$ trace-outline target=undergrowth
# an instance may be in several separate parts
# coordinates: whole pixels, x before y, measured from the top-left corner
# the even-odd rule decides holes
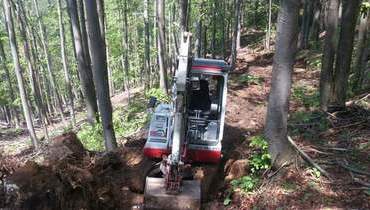
[[[249,145],[252,149],[252,154],[249,159],[250,167],[250,171],[249,175],[244,176],[238,179],[235,179],[230,182],[231,186],[231,190],[226,197],[224,201],[224,205],[229,205],[231,201],[231,197],[232,193],[237,192],[244,193],[250,193],[255,190],[259,186],[261,182],[260,177],[263,171],[271,167],[271,158],[268,152],[268,144],[265,138],[259,135],[260,136],[255,136],[250,139],[250,143]]]
[[[139,97],[133,100],[128,106],[122,107],[117,108],[113,113],[113,124],[115,132],[116,138],[118,139],[129,136],[146,125],[149,120],[149,116],[147,112],[147,100],[152,96],[156,97],[159,102],[165,103],[169,102],[170,98],[162,90],[153,88],[149,90],[144,93],[145,98]],[[95,125],[91,125],[87,124],[83,126],[77,135],[86,149],[94,151],[104,151],[104,147],[103,128],[100,122]]]
[[[302,86],[298,86],[293,88],[292,95],[293,99],[294,99],[300,102],[307,108],[317,108],[320,106],[320,102],[319,95],[318,91],[313,89],[308,89]]]
[[[239,82],[243,84],[252,85],[260,85],[264,82],[264,78],[248,74],[244,74],[238,78]]]

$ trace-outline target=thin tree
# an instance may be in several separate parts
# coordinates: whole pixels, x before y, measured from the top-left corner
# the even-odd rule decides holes
[[[71,81],[70,74],[67,63],[68,63],[67,59],[65,43],[65,34],[63,20],[63,15],[62,11],[61,0],[57,0],[58,6],[59,27],[60,44],[61,50],[62,63],[63,67],[64,75],[69,103],[68,103],[70,111],[72,126],[75,126],[76,121],[75,118],[74,101],[72,91],[72,86]]]
[[[370,44],[368,36],[368,32],[370,27],[370,9],[367,9],[367,11],[365,11],[361,14],[361,18],[359,28],[358,38],[357,49],[357,53],[353,69],[354,74],[353,89],[356,92],[360,90],[362,85],[363,79],[365,73],[366,65],[368,59],[369,51],[368,49]]]
[[[179,4],[180,8],[179,12],[180,26],[180,35],[183,32],[188,31],[188,0],[180,0]]]
[[[87,112],[87,118],[89,123],[93,124],[98,117],[97,113],[98,111],[96,99],[95,87],[93,79],[93,76],[89,60],[88,50],[84,50],[84,45],[81,33],[81,28],[79,19],[78,14],[77,5],[76,1],[72,0],[67,0],[67,4],[71,23],[72,27],[73,37],[73,42],[75,43],[75,47],[77,59],[78,70],[81,82],[82,90],[85,96],[84,98],[85,100]]]
[[[93,69],[93,76],[96,87],[97,98],[98,100],[98,105],[102,120],[104,138],[105,140],[105,147],[107,151],[111,151],[118,147],[117,146],[112,119],[112,107],[109,95],[109,87],[107,70],[106,55],[104,40],[102,39],[101,32],[99,26],[99,21],[96,2],[97,1],[85,0],[86,11],[87,17],[87,22],[89,34],[88,38],[89,38],[91,57]]]
[[[272,20],[272,0],[269,0],[268,15],[268,27],[266,35],[265,49],[268,50],[270,50],[270,44],[271,36]]]
[[[63,110],[63,106],[58,89],[56,85],[55,77],[53,72],[52,69],[52,62],[49,51],[45,28],[42,18],[39,11],[39,8],[37,0],[33,0],[34,5],[36,13],[36,16],[38,20],[39,28],[41,36],[41,40],[43,49],[47,64],[47,69],[49,77],[49,81],[51,86],[54,93],[54,97],[56,101],[58,109],[59,109],[59,113],[64,124],[65,120]]]
[[[0,61],[2,69],[5,71],[5,77],[6,81],[7,81],[10,99],[12,103],[16,100],[15,96],[15,92],[11,79],[9,70],[6,64],[6,59],[2,41],[0,38]],[[15,119],[15,124],[17,128],[21,125],[20,124],[19,114],[16,108],[17,107],[10,107],[10,115],[14,117]],[[5,17],[5,14],[4,15]]]
[[[327,111],[330,96],[331,84],[333,77],[333,72],[334,70],[333,65],[335,60],[336,48],[337,44],[336,43],[336,33],[338,24],[339,6],[339,0],[329,0],[327,9],[326,13],[327,12],[325,20],[326,32],[323,50],[322,63],[322,68],[320,78],[320,105],[322,110]]]
[[[124,29],[124,35],[122,36],[123,46],[125,50],[124,51],[123,58],[125,77],[126,75],[125,83],[125,87],[127,94],[128,99],[128,103],[130,103],[130,85],[129,68],[130,70],[128,57],[129,55],[129,40],[128,33],[129,35],[128,22],[128,9],[127,0],[124,0],[123,11],[123,17],[122,26]]]
[[[231,60],[231,65],[232,69],[235,69],[236,65],[237,53],[237,41],[239,25],[241,9],[241,6],[242,0],[236,0],[235,7],[235,12],[234,21],[235,19],[234,26],[232,42]]]
[[[144,34],[145,32],[144,40],[145,44],[144,55],[145,59],[144,64],[144,68],[147,81],[146,82],[146,88],[149,88],[150,86],[151,73],[150,62],[150,38],[149,19],[149,7],[148,0],[144,0]]]
[[[157,4],[156,9],[157,25],[158,31],[157,35],[158,51],[159,77],[160,75],[160,88],[166,93],[168,93],[167,69],[167,63],[166,46],[165,25],[165,0],[156,0]]]
[[[18,87],[22,104],[25,119],[26,119],[27,128],[31,139],[32,143],[36,150],[38,150],[39,146],[38,140],[33,126],[32,118],[30,108],[29,108],[27,96],[24,83],[23,80],[22,71],[19,60],[18,53],[16,38],[16,36],[14,28],[12,12],[12,9],[10,5],[9,0],[3,0],[3,5],[5,12],[7,28],[8,28],[8,32],[9,42],[13,59],[13,61],[15,72],[17,79]]]
[[[267,114],[265,129],[265,136],[267,137],[269,144],[269,152],[275,167],[279,167],[284,164],[289,163],[293,160],[294,152],[287,139],[287,121],[289,106],[289,98],[292,80],[293,67],[295,60],[295,56],[297,49],[298,21],[300,6],[300,2],[295,0],[282,0],[278,17],[277,29],[276,48],[273,65],[272,82],[268,103]]]
[[[31,49],[30,51],[31,46],[26,31],[26,26],[27,20],[25,15],[23,6],[21,1],[20,0],[16,6],[16,10],[19,29],[21,37],[23,42],[23,46],[24,56],[26,60],[29,76],[29,80],[31,88],[32,94],[34,97],[36,111],[38,116],[40,120],[41,125],[43,128],[44,134],[46,139],[50,138],[49,137],[48,135],[46,116],[44,105],[41,99],[42,98],[40,90],[38,85],[37,82],[36,74],[35,73],[36,71],[34,67],[35,65],[32,58],[31,57]]]
[[[355,30],[357,19],[360,9],[361,0],[343,0],[343,7],[341,21],[341,26],[337,54],[337,58],[335,68],[334,78],[334,82],[332,90],[332,95],[331,102],[333,106],[341,109],[346,107],[345,106],[348,86],[349,72],[350,74],[352,55],[353,51]]]

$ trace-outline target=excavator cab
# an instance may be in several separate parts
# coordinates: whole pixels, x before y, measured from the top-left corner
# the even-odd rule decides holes
[[[226,104],[228,74],[230,69],[226,62],[221,60],[192,58],[190,54],[191,35],[185,34],[182,41],[179,56],[179,61],[172,90],[172,103],[157,105],[156,99],[151,99],[149,104],[154,110],[151,117],[147,140],[144,147],[144,155],[152,159],[158,160],[156,171],[158,172],[155,177],[148,175],[146,179],[144,198],[144,209],[200,209],[201,197],[200,180],[189,180],[192,176],[187,173],[192,163],[218,163],[221,158],[221,149],[224,127]]]
[[[221,143],[224,130],[227,90],[227,84],[229,67],[225,61],[209,59],[202,59],[194,58],[188,76],[188,81],[186,95],[187,99],[185,120],[186,124],[185,133],[186,137],[184,143],[187,145],[184,158],[185,162],[218,163],[221,157]],[[173,105],[169,104],[159,104],[152,115],[150,123],[147,141],[144,147],[144,154],[148,157],[154,159],[161,159],[164,155],[168,156],[171,151],[172,141],[173,121],[171,113],[173,112]],[[152,105],[154,99],[150,99]]]

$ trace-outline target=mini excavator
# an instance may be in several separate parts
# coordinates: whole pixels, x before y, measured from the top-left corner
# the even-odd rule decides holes
[[[191,53],[191,34],[184,32],[181,37],[181,45],[178,58],[178,66],[176,70],[172,90],[172,102],[168,104],[158,104],[156,98],[151,98],[148,106],[153,110],[150,122],[148,137],[144,147],[144,155],[158,161],[157,173],[150,173],[146,178],[144,197],[144,209],[200,209],[201,201],[201,188],[199,180],[192,180],[191,164],[198,163],[218,163],[221,158],[221,143],[224,131],[228,74],[231,67],[223,60],[192,58]]]

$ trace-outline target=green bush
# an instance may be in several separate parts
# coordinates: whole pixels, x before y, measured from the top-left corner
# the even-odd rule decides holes
[[[234,191],[239,190],[242,192],[250,192],[254,190],[257,186],[259,182],[259,180],[257,177],[253,176],[243,176],[242,178],[236,179],[232,181],[231,182],[232,187]]]
[[[156,97],[159,102],[164,103],[168,103],[172,100],[171,99],[162,89],[158,88],[154,88],[147,90],[145,93],[146,98],[149,99],[151,97]]]
[[[271,164],[271,158],[268,152],[268,144],[264,137],[260,136],[254,136],[253,138],[252,136],[249,146],[253,148],[253,153],[250,158],[250,161],[251,171],[253,174],[257,173],[262,170],[265,170],[269,168]]]
[[[99,122],[98,124],[94,125],[87,124],[82,126],[81,130],[79,131],[77,135],[83,145],[87,150],[94,151],[104,151],[104,145],[103,130],[102,126]]]

